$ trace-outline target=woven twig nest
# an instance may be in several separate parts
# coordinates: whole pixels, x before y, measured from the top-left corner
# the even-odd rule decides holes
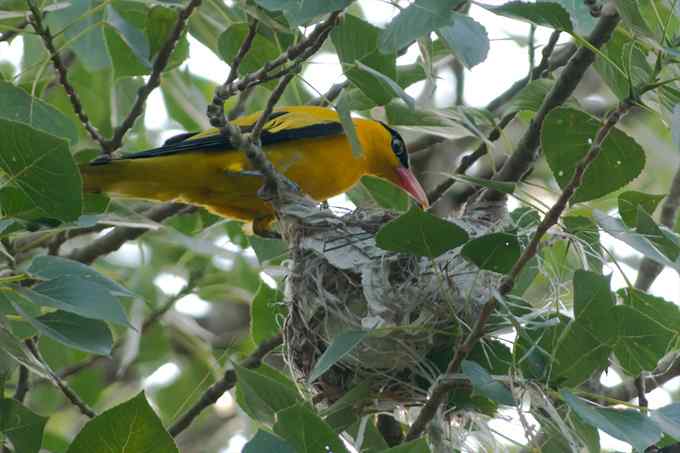
[[[425,401],[429,387],[442,370],[433,357],[437,351],[451,351],[462,324],[469,326],[476,318],[482,304],[488,300],[502,277],[498,274],[481,270],[461,256],[457,248],[434,259],[417,257],[383,250],[376,246],[375,235],[382,225],[396,217],[393,213],[377,210],[357,210],[340,218],[315,206],[301,204],[297,201],[283,206],[285,233],[292,247],[285,296],[289,314],[284,327],[285,359],[300,382],[306,382],[317,403],[331,404],[358,383],[369,383],[375,410],[417,405]],[[463,217],[450,220],[467,231],[471,238],[502,229],[507,221],[504,205],[469,207]],[[308,378],[324,351],[341,335],[357,331],[368,331],[369,335],[311,384]]]

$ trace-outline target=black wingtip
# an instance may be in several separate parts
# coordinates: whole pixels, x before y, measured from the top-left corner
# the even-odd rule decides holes
[[[100,165],[104,165],[109,163],[113,160],[110,155],[104,154],[99,156],[95,159],[90,162],[89,165],[94,166]]]

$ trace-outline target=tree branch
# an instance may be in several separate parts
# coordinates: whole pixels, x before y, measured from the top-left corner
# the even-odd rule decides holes
[[[181,37],[187,22],[194,10],[200,5],[202,0],[190,0],[187,6],[179,12],[176,24],[162,48],[160,49],[152,67],[152,71],[146,84],[138,90],[137,97],[134,104],[126,118],[123,121],[116,129],[110,141],[106,142],[105,153],[109,154],[119,148],[126,133],[132,127],[139,116],[143,113],[146,102],[152,91],[160,85],[161,72],[165,69],[175,48],[177,43]]]
[[[41,38],[45,47],[49,54],[54,67],[58,74],[59,81],[66,92],[73,109],[77,117],[92,139],[100,145],[103,152],[108,152],[108,144],[96,127],[91,123],[89,118],[85,111],[82,103],[73,86],[68,79],[68,72],[55,47],[53,41],[52,36],[49,30],[43,23],[43,17],[33,0],[26,0],[31,12],[29,20],[36,32]]]
[[[252,43],[257,33],[258,22],[254,19],[250,24],[248,32],[243,41],[231,65],[229,74],[223,86],[230,86],[236,78],[238,74],[238,70],[243,59],[252,46]],[[211,103],[207,108],[207,115],[209,119],[212,117],[224,117],[224,100],[222,100],[215,95]],[[250,90],[244,91],[241,93],[250,93]]]
[[[350,83],[349,79],[344,81],[337,83],[331,86],[329,90],[324,94],[308,102],[309,105],[329,106],[341,93]]]
[[[235,386],[237,379],[235,369],[228,369],[224,374],[222,378],[205,391],[199,400],[178,420],[167,430],[173,437],[177,436],[188,427],[203,410],[212,405],[228,390]],[[238,366],[251,369],[259,367],[264,357],[282,344],[283,340],[282,335],[277,335],[269,340],[262,342],[253,353],[240,363]]]
[[[454,355],[447,368],[446,374],[450,375],[458,371],[461,363],[484,334],[487,322],[495,310],[497,303],[497,297],[501,297],[507,294],[512,290],[515,280],[528,262],[536,255],[540,242],[549,229],[556,224],[575,192],[582,183],[583,176],[591,164],[600,153],[604,141],[609,133],[633,104],[631,100],[626,100],[619,104],[618,108],[610,113],[603,124],[598,130],[588,151],[575,168],[573,175],[556,202],[547,213],[536,229],[531,240],[508,274],[503,280],[498,289],[498,296],[494,296],[483,305],[481,312],[474,326],[460,347],[456,348]],[[413,440],[419,437],[436,414],[441,404],[445,399],[452,387],[452,382],[442,381],[434,386],[429,399],[412,425],[406,437],[406,441]]]
[[[574,44],[570,43],[565,48],[555,52],[554,57],[549,60],[545,66],[542,61],[532,72],[531,74],[515,82],[513,85],[487,105],[486,109],[494,112],[500,109],[525,87],[530,81],[545,77],[546,75],[567,64],[569,60],[578,49]],[[547,48],[543,48],[544,55]],[[554,37],[551,34],[551,39]]]
[[[674,227],[680,204],[680,167],[676,172],[671,183],[670,192],[663,203],[660,218],[660,223],[665,226],[671,229]],[[648,291],[654,281],[663,269],[662,265],[644,256],[641,262],[635,284],[635,287],[643,291]]]
[[[28,348],[35,358],[42,363],[49,374],[52,382],[58,387],[69,401],[80,410],[80,412],[90,418],[93,418],[97,416],[96,412],[92,409],[83,401],[80,398],[74,391],[51,370],[43,358],[33,339],[28,339],[25,343]]]
[[[236,93],[276,77],[282,76],[317,51],[325,40],[333,26],[337,23],[341,11],[337,11],[330,14],[328,18],[317,26],[309,35],[298,43],[288,48],[285,52],[275,59],[267,63],[256,71],[245,75],[238,79],[226,82],[215,90],[215,94],[211,103],[208,108],[208,116],[213,126],[220,128],[225,127],[222,123],[224,102]],[[273,70],[289,62],[293,63],[282,72],[272,75]]]
[[[73,250],[66,258],[81,262],[87,264],[91,264],[96,258],[118,250],[125,242],[136,239],[148,230],[144,228],[130,227],[117,227],[104,236],[81,248]],[[146,215],[149,219],[158,222],[181,212],[187,209],[195,209],[184,204],[178,203],[169,203],[150,208]]]
[[[544,100],[518,144],[513,153],[507,160],[494,179],[502,181],[518,181],[527,173],[538,156],[537,149],[539,144],[541,127],[548,112],[566,101],[581,80],[586,71],[595,60],[595,54],[590,47],[581,47],[576,52],[558,78],[555,84]],[[603,46],[609,39],[614,29],[620,21],[614,2],[610,0],[602,10],[602,14],[589,38],[590,44],[597,49]],[[496,191],[488,190],[483,195],[484,200],[493,201],[502,199],[504,195]]]
[[[542,58],[538,66],[535,67],[528,76],[514,84],[512,89],[507,91],[490,103],[486,108],[492,111],[497,109],[510,100],[530,82],[535,79],[545,77],[550,71],[555,69],[560,66],[555,66],[551,68],[550,59],[560,35],[560,30],[555,30],[551,35],[547,43],[542,50]],[[454,174],[463,174],[482,157],[488,153],[488,142],[494,142],[500,138],[504,129],[515,117],[518,112],[511,112],[501,118],[499,122],[484,142],[480,144],[474,152],[463,157]],[[428,195],[428,199],[432,210],[436,203],[440,200],[456,182],[456,178],[447,178],[434,188]]]

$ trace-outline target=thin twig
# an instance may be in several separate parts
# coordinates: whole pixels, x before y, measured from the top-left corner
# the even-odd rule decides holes
[[[150,327],[162,318],[164,314],[172,308],[176,301],[193,291],[195,285],[187,285],[184,289],[164,303],[162,306],[152,312],[143,322],[140,330],[142,334]],[[87,369],[104,360],[110,360],[111,356],[93,355],[87,359],[62,369],[55,374],[60,378],[63,379],[79,373],[84,370]],[[111,350],[111,355],[121,347],[123,343],[119,341],[114,344]],[[40,384],[48,380],[39,380],[34,384]]]
[[[116,129],[111,140],[107,141],[105,152],[109,154],[119,148],[125,135],[137,119],[143,112],[147,100],[152,91],[160,85],[161,72],[166,68],[170,60],[171,55],[183,33],[187,22],[194,10],[200,5],[202,0],[190,0],[187,6],[179,12],[177,20],[173,29],[165,43],[158,53],[155,59],[152,67],[152,71],[145,85],[138,90],[137,97],[133,106],[127,116],[120,125]]]
[[[326,20],[318,25],[309,35],[298,43],[290,47],[280,56],[264,65],[256,71],[245,75],[237,79],[219,86],[215,91],[214,98],[208,108],[208,117],[214,127],[222,128],[223,106],[224,102],[235,94],[246,89],[277,77],[294,70],[296,66],[317,51],[325,40],[333,26],[337,23],[341,11],[337,11],[330,14]],[[289,62],[293,64],[277,74],[272,74],[273,71]]]
[[[644,387],[646,392],[650,392],[680,375],[680,355],[676,353],[664,359],[657,365],[656,369],[644,378]],[[623,382],[613,387],[604,387],[599,381],[589,382],[588,391],[595,394],[601,395],[606,398],[599,402],[603,404],[608,404],[607,401],[628,401],[637,396],[638,391],[630,381]]]
[[[231,65],[229,74],[223,86],[227,86],[231,85],[238,75],[238,70],[243,59],[250,49],[257,32],[258,24],[258,20],[254,20],[250,23],[248,32],[243,41]],[[207,114],[208,118],[214,117],[224,117],[224,103],[226,99],[224,100],[215,95],[210,105],[207,108]],[[249,93],[253,90],[251,89],[241,92],[244,93]],[[246,98],[250,95],[246,94]],[[244,97],[242,95],[239,100]]]
[[[244,151],[247,157],[255,169],[263,174],[265,181],[265,191],[268,195],[266,198],[272,199],[278,196],[279,190],[283,184],[291,188],[297,187],[276,170],[273,165],[265,155],[259,144],[259,138],[265,124],[271,114],[276,103],[282,94],[285,88],[295,75],[294,73],[289,73],[280,80],[269,99],[266,107],[251,130],[251,134],[243,134],[239,127],[227,122],[222,115],[221,120],[216,118],[212,125],[219,125],[220,131],[223,135],[229,139],[235,147]]]
[[[59,81],[63,87],[68,97],[74,111],[81,123],[92,139],[100,145],[103,152],[108,152],[108,145],[105,139],[97,129],[91,122],[85,111],[82,103],[73,86],[69,81],[67,69],[54,45],[52,36],[49,30],[43,23],[43,17],[33,0],[26,0],[31,11],[30,22],[37,33],[41,38],[45,47],[49,54],[54,67],[58,74]]]
[[[232,121],[241,116],[245,113],[247,103],[254,90],[254,86],[239,93],[236,104],[230,110],[227,116],[227,121]]]
[[[460,365],[484,334],[487,322],[495,310],[498,298],[507,294],[512,290],[515,280],[528,262],[536,255],[540,242],[549,229],[557,223],[561,215],[568,205],[569,201],[582,182],[583,176],[591,164],[600,153],[604,141],[610,132],[633,104],[629,99],[621,103],[616,110],[612,111],[598,130],[588,151],[575,168],[573,175],[556,202],[547,213],[536,229],[531,240],[508,274],[504,278],[498,289],[498,296],[494,296],[485,303],[474,326],[460,347],[456,348],[454,355],[447,368],[446,374],[450,375],[456,372]],[[451,382],[442,381],[434,386],[429,399],[412,425],[406,437],[407,441],[418,438],[435,415],[451,388]]]
[[[89,264],[99,257],[118,250],[125,242],[136,239],[148,230],[144,228],[132,227],[117,227],[104,236],[81,248],[73,250],[67,257],[67,258],[87,264]],[[188,209],[194,209],[184,204],[178,203],[169,203],[151,208],[146,215],[147,218],[156,222],[160,222],[165,219]]]
[[[474,152],[464,156],[455,170],[453,175],[461,175],[466,173],[468,169],[474,165],[479,159],[488,153],[488,142],[493,142],[499,139],[506,126],[513,120],[517,112],[506,114],[492,131],[487,138]],[[435,205],[448,191],[455,183],[456,179],[452,177],[443,181],[428,193],[428,199],[430,203],[430,210],[434,209]]]
[[[564,48],[556,52],[554,50],[560,35],[559,31],[554,31],[551,35],[548,42],[542,51],[542,60],[536,68],[527,76],[517,81],[508,89],[489,103],[486,107],[489,111],[495,112],[505,105],[511,99],[525,87],[531,80],[535,80],[544,77],[549,73],[566,65],[578,48],[573,44],[569,44]]]
[[[537,151],[540,139],[540,132],[547,113],[565,102],[571,95],[589,67],[595,61],[595,54],[591,47],[584,46],[578,49],[558,78],[555,84],[544,100],[512,154],[494,178],[494,180],[507,181],[519,181],[527,174],[538,156]],[[602,14],[589,38],[589,42],[593,48],[598,49],[607,42],[620,19],[613,2],[609,1],[603,9]],[[483,195],[483,200],[494,201],[504,198],[504,194],[493,190],[487,190]]]
[[[48,372],[52,381],[62,392],[69,401],[80,410],[80,412],[90,418],[93,418],[97,416],[96,412],[92,409],[83,401],[80,398],[69,386],[52,371],[46,363],[37,347],[36,343],[32,338],[25,341],[26,345],[35,358],[42,363],[45,364],[45,368]]]
[[[236,383],[236,373],[234,369],[228,369],[224,374],[222,378],[205,391],[199,400],[179,419],[167,430],[174,438],[185,430],[203,410],[212,405],[228,390],[232,388]],[[269,340],[262,342],[253,353],[240,363],[238,366],[251,369],[259,367],[264,357],[282,344],[283,340],[282,335],[278,335]]]
[[[326,93],[308,102],[309,105],[329,106],[342,92],[350,83],[349,79],[344,81],[334,84]]]
[[[523,88],[533,79],[544,77],[549,73],[550,63],[550,59],[560,35],[560,31],[556,30],[551,35],[547,43],[542,50],[542,58],[538,66],[533,69],[529,76],[516,84],[518,89],[509,94],[506,92],[498,98],[490,103],[487,109],[492,111],[501,107],[504,103],[508,102]],[[488,153],[488,143],[494,142],[500,138],[504,129],[515,117],[518,112],[510,112],[503,117],[492,131],[484,142],[480,144],[474,152],[463,157],[459,165],[453,173],[457,175],[463,174],[482,157]],[[456,178],[446,178],[427,195],[432,209],[436,203],[440,200],[456,182]],[[502,103],[498,102],[497,99],[501,99]]]

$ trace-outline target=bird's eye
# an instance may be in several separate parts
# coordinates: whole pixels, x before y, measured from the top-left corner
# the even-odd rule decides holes
[[[403,141],[395,137],[392,141],[391,146],[393,151],[403,166],[408,168],[408,157],[406,149]]]

